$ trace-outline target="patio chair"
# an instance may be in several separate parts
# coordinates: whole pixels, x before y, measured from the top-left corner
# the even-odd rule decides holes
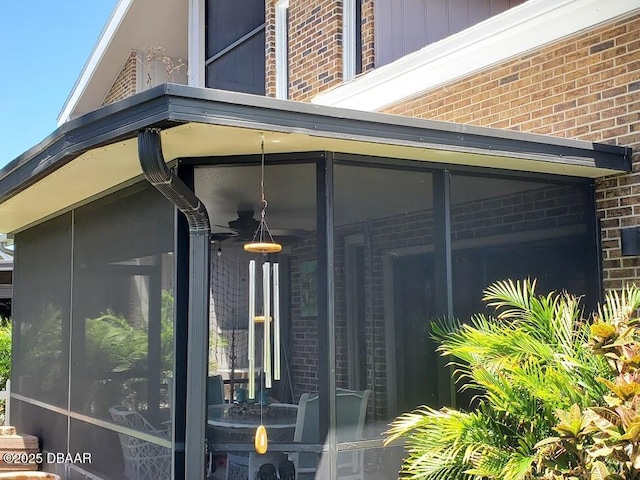
[[[336,395],[336,436],[338,443],[354,441],[362,439],[368,400],[371,390],[360,391],[339,390]],[[319,401],[318,396],[305,393],[300,397],[296,427],[294,435],[294,443],[319,443]],[[363,451],[338,452],[337,462],[339,479],[364,480],[363,457]],[[319,455],[314,453],[290,453],[289,457],[293,462],[300,479],[315,473],[318,467]]]
[[[221,375],[216,375],[207,377],[207,393],[208,405],[217,405],[225,403],[224,392],[224,383],[223,379]]]
[[[167,448],[118,432],[124,460],[125,476],[128,480],[169,480],[171,476],[171,451]],[[109,409],[112,418],[118,425],[148,433],[159,435],[166,435],[165,431],[156,429],[139,413],[122,406],[114,406]]]

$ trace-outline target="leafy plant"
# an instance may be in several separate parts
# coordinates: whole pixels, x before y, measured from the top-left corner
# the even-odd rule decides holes
[[[171,375],[173,368],[173,352],[174,330],[174,298],[172,292],[169,290],[163,290],[161,296],[161,344],[162,370],[165,375]]]
[[[22,376],[33,379],[38,378],[39,382],[28,382],[32,388],[36,388],[41,392],[47,392],[52,401],[63,401],[64,392],[59,387],[62,380],[61,362],[62,348],[62,313],[60,309],[52,304],[47,304],[33,313],[15,328],[20,328],[19,340],[20,362],[23,367]]]
[[[94,372],[114,373],[127,371],[137,368],[143,368],[147,357],[147,335],[146,331],[132,327],[125,318],[108,310],[98,317],[86,320],[85,365],[88,370]]]
[[[588,428],[586,423],[576,417],[576,411],[601,404],[609,387],[602,379],[612,381],[613,377],[605,356],[595,355],[590,345],[591,331],[589,323],[583,319],[579,299],[571,294],[553,292],[544,296],[535,295],[535,281],[526,280],[522,282],[504,281],[495,283],[485,290],[484,301],[495,310],[495,316],[475,315],[467,325],[452,321],[433,325],[434,336],[440,345],[437,351],[452,358],[455,379],[462,390],[471,388],[477,391],[477,410],[468,412],[447,408],[439,410],[423,407],[414,412],[401,415],[392,423],[386,442],[405,437],[408,455],[400,473],[403,478],[422,479],[471,479],[478,480],[493,479],[508,480],[542,478],[549,473],[549,461],[557,446],[558,420],[562,418],[568,431],[580,434]],[[554,437],[543,449],[540,441]],[[558,478],[583,478],[567,476]]]
[[[613,292],[607,296],[606,302],[598,311],[590,328],[591,338],[587,345],[594,355],[607,361],[609,369],[608,375],[596,378],[607,388],[600,402],[585,408],[575,404],[567,410],[557,410],[559,421],[555,428],[557,435],[539,442],[538,447],[542,462],[546,466],[544,479],[640,479],[640,342],[639,319],[634,316],[640,305],[640,290],[633,286],[627,288],[620,294]]]
[[[6,381],[10,378],[11,362],[12,331],[11,325],[12,324],[8,323],[6,325],[0,327],[0,390],[4,389],[6,385]]]

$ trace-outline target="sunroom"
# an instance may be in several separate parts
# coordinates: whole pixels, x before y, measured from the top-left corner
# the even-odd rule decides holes
[[[482,309],[482,289],[497,279],[535,277],[541,290],[567,289],[597,302],[602,290],[594,179],[630,170],[630,151],[619,147],[558,138],[322,107],[235,93],[166,84],[71,121],[0,171],[0,231],[14,234],[15,250],[13,306],[14,338],[11,403],[12,419],[20,431],[37,435],[46,453],[92,453],[90,463],[42,466],[67,478],[140,479],[253,478],[261,465],[294,463],[299,478],[387,479],[398,473],[403,445],[383,446],[383,434],[393,416],[419,406],[468,405],[470,399],[458,393],[430,338],[430,321],[445,317],[467,318]],[[244,248],[260,241],[280,248]]]

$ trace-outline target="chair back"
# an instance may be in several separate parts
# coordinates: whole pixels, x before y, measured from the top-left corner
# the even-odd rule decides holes
[[[299,402],[296,421],[296,425],[294,433],[294,443],[317,443],[319,440],[319,399],[318,395],[311,395],[305,392],[301,397]]]
[[[171,450],[167,448],[122,433],[118,433],[124,460],[124,473],[126,478],[130,480],[169,480],[171,476]],[[124,427],[149,433],[161,435],[163,432],[155,429],[142,415],[123,406],[115,406],[108,409],[114,422]]]
[[[115,423],[123,426],[142,431],[155,431],[154,427],[139,413],[122,406],[114,406],[109,409],[111,416]]]
[[[213,376],[207,377],[207,405],[217,405],[225,403],[224,394],[224,383],[223,379],[221,375],[217,375]]]
[[[337,393],[336,398],[336,414],[337,418],[336,425],[336,435],[338,443],[353,441],[362,439],[366,414],[368,399],[370,395],[370,390],[366,390],[361,392],[355,391],[348,391],[342,390]]]
[[[371,393],[371,390],[359,391],[355,391],[339,390],[336,396],[336,438],[338,443],[350,442],[362,439],[366,415],[368,399]],[[350,472],[356,472],[361,473],[362,451],[338,452],[337,460],[338,468],[348,468]]]
[[[362,439],[368,401],[371,390],[360,391],[338,390],[336,394],[336,438],[339,443]],[[317,394],[311,395],[305,393],[300,397],[293,442],[316,444],[320,442],[319,425],[319,398]],[[299,471],[311,470],[315,469],[319,455],[302,453],[297,457]],[[338,466],[345,465],[352,466],[359,461],[359,452],[346,452],[338,454]]]

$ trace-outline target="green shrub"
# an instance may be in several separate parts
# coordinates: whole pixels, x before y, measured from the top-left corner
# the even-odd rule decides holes
[[[402,436],[406,441],[407,456],[401,471],[402,478],[429,480],[621,480],[640,479],[640,333],[637,320],[633,316],[640,305],[640,289],[632,285],[621,294],[609,293],[605,304],[589,319],[583,318],[579,298],[565,293],[535,294],[535,282],[503,281],[490,286],[485,292],[484,301],[495,310],[495,318],[477,314],[468,324],[451,323],[433,326],[441,355],[450,356],[460,388],[472,388],[478,392],[478,408],[471,413],[446,407],[438,411],[426,406],[402,415],[394,421],[388,433],[387,443]]]
[[[5,389],[6,381],[10,378],[11,360],[12,333],[11,324],[10,323],[5,326],[0,327],[0,390]]]

